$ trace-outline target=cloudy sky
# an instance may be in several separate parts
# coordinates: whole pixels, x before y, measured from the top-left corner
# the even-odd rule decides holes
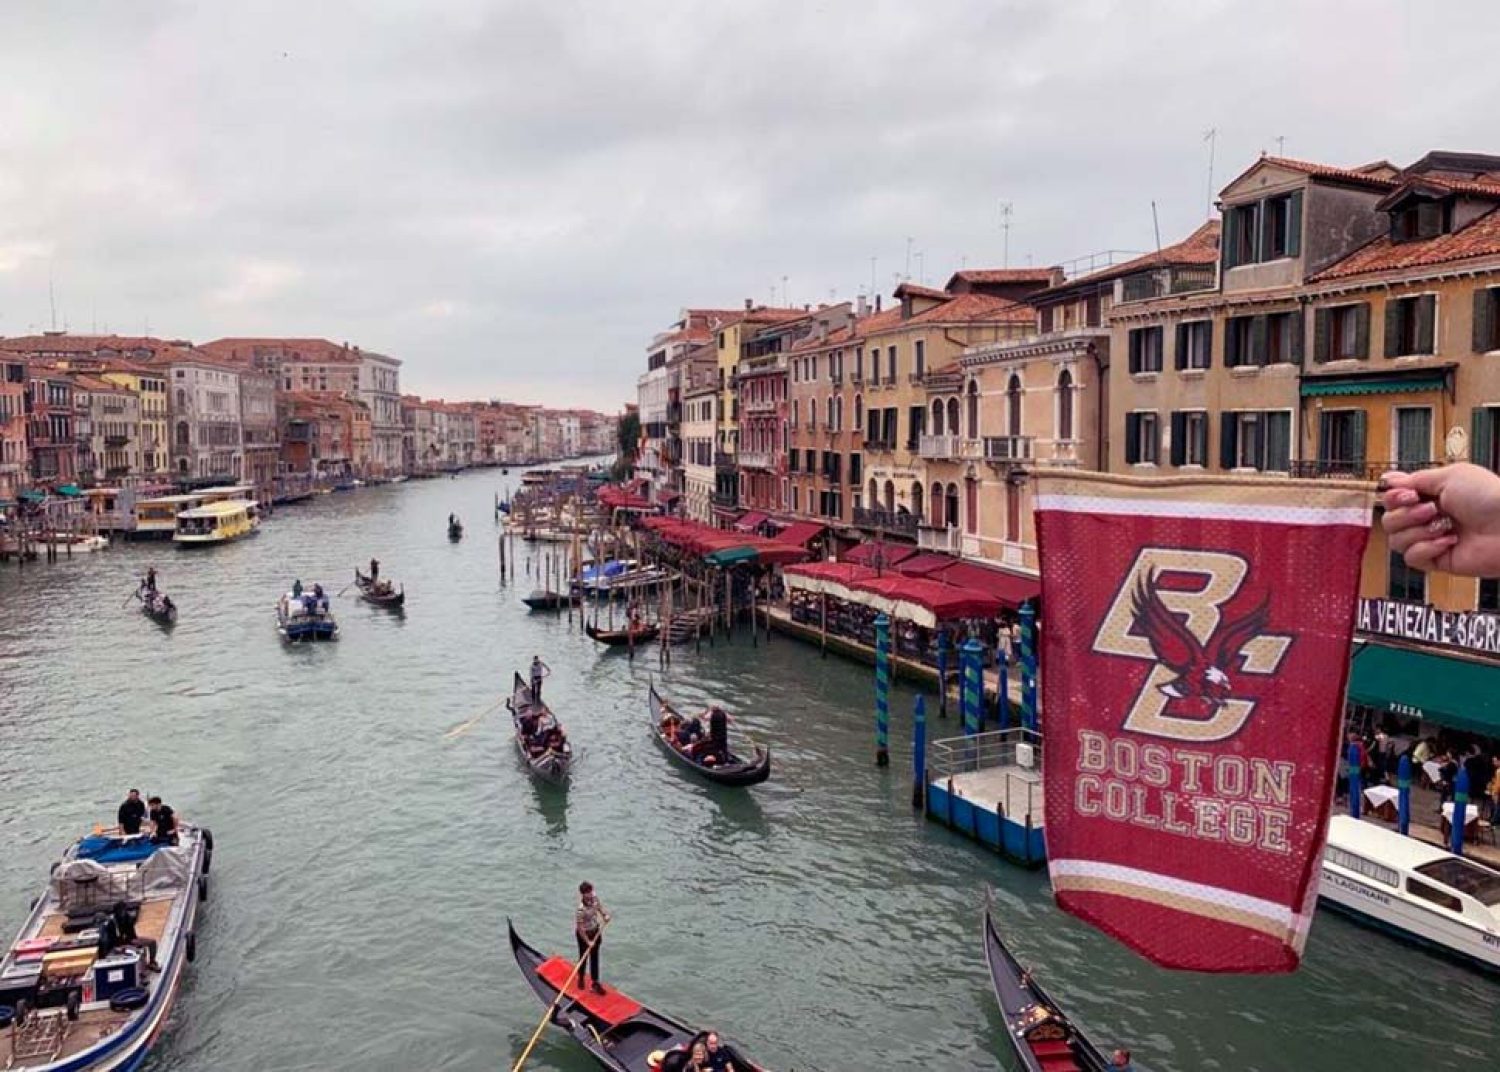
[[[1433,5],[1413,2],[1122,2],[633,0],[625,2],[215,3],[13,0],[0,8],[0,335],[47,328],[51,278],[60,326],[208,340],[223,335],[320,335],[403,357],[405,386],[425,394],[617,406],[633,395],[648,339],[684,306],[814,302],[892,288],[897,272],[940,284],[954,268],[1002,263],[1001,203],[1010,202],[1009,263],[1051,264],[1106,249],[1150,249],[1155,199],[1164,242],[1180,237],[1206,216],[1209,186],[1207,130],[1216,129],[1215,190],[1266,150],[1347,165],[1383,157],[1404,164],[1432,147],[1499,152],[1494,0]]]

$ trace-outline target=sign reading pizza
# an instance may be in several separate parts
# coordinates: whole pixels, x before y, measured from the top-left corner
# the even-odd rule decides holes
[[[1095,473],[1039,477],[1037,519],[1042,568],[1046,837],[1051,880],[1060,905],[1164,966],[1210,971],[1271,972],[1295,968],[1311,921],[1337,762],[1343,698],[1361,558],[1372,514],[1369,494],[1329,483],[1279,480],[1142,480]]]

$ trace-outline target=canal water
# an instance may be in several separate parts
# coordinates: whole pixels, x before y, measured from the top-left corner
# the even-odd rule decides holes
[[[196,966],[149,1068],[157,1072],[292,1072],[296,1070],[491,1070],[510,1067],[542,1013],[507,952],[507,915],[534,945],[568,951],[577,882],[592,879],[615,919],[603,947],[604,976],[659,1009],[724,1030],[775,1070],[993,1069],[1007,1067],[979,937],[983,888],[994,885],[1004,926],[1023,958],[1104,1045],[1126,1042],[1153,1070],[1470,1069],[1493,1064],[1500,986],[1322,912],[1301,971],[1283,978],[1232,978],[1160,972],[1053,908],[1044,876],[1017,870],[910,810],[908,693],[897,692],[891,769],[873,766],[872,672],[779,637],[753,648],[748,634],[676,654],[670,667],[600,651],[563,617],[530,616],[518,602],[528,582],[500,588],[490,501],[509,479],[490,471],[335,495],[281,510],[256,539],[202,552],[137,544],[68,562],[0,570],[0,924],[17,927],[58,852],[138,785],[214,831],[218,848]],[[713,790],[672,767],[648,739],[644,696],[652,675],[682,705],[722,700],[776,757],[773,781],[747,792]],[[534,785],[515,761],[503,709],[457,738],[444,733],[494,701],[535,652],[553,667],[547,694],[579,750],[573,787],[562,793]],[[341,641],[286,650],[274,630],[273,604],[295,576],[337,592],[373,554],[409,592],[401,617],[340,597]],[[143,618],[129,594],[149,563],[182,612],[170,633]],[[527,1067],[572,1072],[594,1067],[585,1054],[551,1030]],[[466,521],[467,538],[450,545],[443,530],[450,511]]]

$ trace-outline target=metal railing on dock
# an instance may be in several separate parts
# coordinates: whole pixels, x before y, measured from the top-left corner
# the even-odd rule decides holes
[[[1040,778],[1043,745],[1041,733],[1020,726],[967,736],[934,741],[930,747],[928,765],[928,783],[945,782],[952,777],[984,771],[995,771],[995,776],[1004,779],[1004,791],[998,798],[1008,803],[1007,811],[1019,821],[1032,814],[1039,821],[1042,814],[1042,789]],[[1025,811],[1017,809],[1017,802],[1025,801]]]

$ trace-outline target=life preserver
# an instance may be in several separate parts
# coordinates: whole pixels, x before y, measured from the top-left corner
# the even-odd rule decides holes
[[[110,999],[109,1004],[112,1011],[132,1011],[143,1007],[149,999],[148,991],[138,986],[117,991]]]

